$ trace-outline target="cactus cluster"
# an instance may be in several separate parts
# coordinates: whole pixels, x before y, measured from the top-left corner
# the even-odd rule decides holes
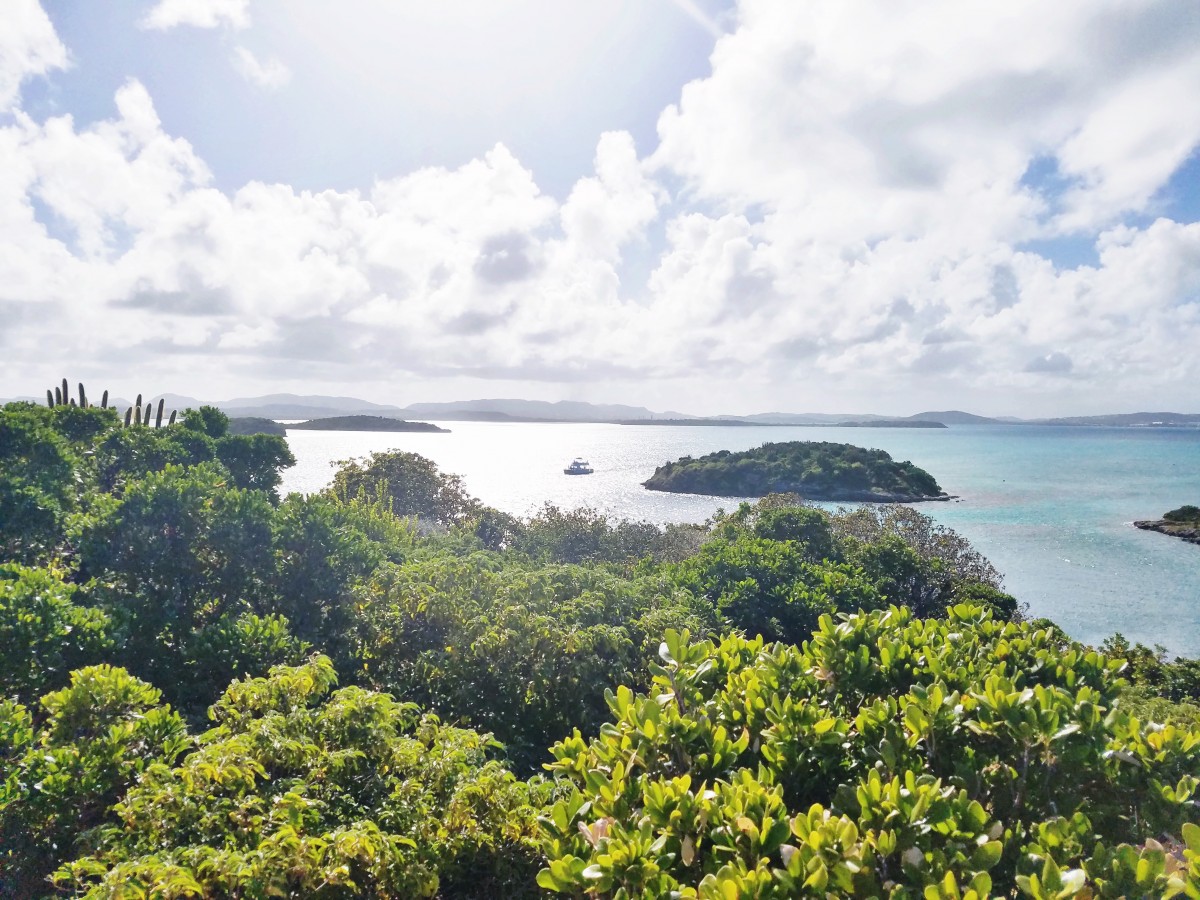
[[[48,407],[65,406],[85,408],[95,408],[96,404],[90,403],[83,383],[78,383],[78,400],[70,395],[67,379],[64,377],[60,385],[46,391]],[[127,409],[124,418],[125,427],[150,425],[153,407],[153,403],[147,403],[143,414],[142,405],[142,395],[138,394],[135,406]],[[165,409],[165,400],[160,397],[154,421],[154,428],[163,427],[163,420]],[[99,408],[108,408],[108,391],[104,390]],[[177,411],[172,409],[167,425],[172,425],[176,423]]]

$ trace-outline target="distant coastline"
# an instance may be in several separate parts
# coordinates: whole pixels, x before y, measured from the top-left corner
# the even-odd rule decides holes
[[[549,401],[514,399],[483,399],[443,402],[418,402],[404,406],[374,402],[347,396],[276,394],[221,400],[204,400],[168,392],[149,398],[154,405],[163,400],[167,412],[214,406],[232,418],[305,421],[348,416],[380,417],[403,421],[422,420],[538,424],[590,423],[595,424],[702,426],[736,426],[740,425],[887,428],[934,428],[967,425],[998,425],[1200,429],[1200,413],[1145,411],[1096,415],[1034,418],[982,416],[961,410],[929,410],[906,416],[857,412],[801,413],[775,411],[747,414],[719,414],[699,416],[676,410],[653,410],[640,406],[572,401]],[[132,401],[116,396],[109,405],[124,410]],[[21,396],[10,399],[41,404],[46,401],[39,396]]]

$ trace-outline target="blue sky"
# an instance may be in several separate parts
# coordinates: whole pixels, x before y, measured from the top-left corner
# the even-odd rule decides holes
[[[425,166],[459,166],[502,142],[537,173],[541,188],[563,197],[590,166],[600,133],[625,129],[646,152],[654,148],[656,118],[688,81],[707,75],[715,36],[671,0],[630,0],[600,5],[581,18],[583,6],[542,1],[488,4],[451,0],[430,16],[430,5],[357,0],[338,5],[339,25],[329,28],[327,4],[310,0],[280,0],[253,5],[251,26],[241,30],[178,27],[163,31],[138,26],[150,2],[79,3],[73,0],[47,0],[43,5],[72,58],[71,69],[28,84],[24,108],[39,117],[71,112],[82,125],[112,117],[114,92],[131,77],[148,87],[166,132],[187,139],[211,168],[218,188],[234,190],[251,180],[286,183],[302,190],[368,189],[375,178],[395,176]],[[237,47],[246,47],[258,59],[279,61],[290,72],[285,86],[264,89],[248,82],[230,60]],[[727,11],[716,1],[698,5],[714,18]]]
[[[289,390],[404,401],[506,396],[629,402],[704,413],[772,409],[899,413],[954,406],[995,414],[1067,414],[1147,408],[1195,411],[1200,339],[1200,9],[1193,0],[1063,0],[1052,8],[1026,0],[972,10],[947,0],[889,3],[878,0],[626,0],[610,3],[347,0],[334,10],[321,0],[9,0],[0,48],[0,395],[34,394],[64,374],[129,392],[167,390],[209,398]],[[128,383],[130,370],[156,373],[160,384]],[[43,341],[43,322],[60,323],[52,345]]]

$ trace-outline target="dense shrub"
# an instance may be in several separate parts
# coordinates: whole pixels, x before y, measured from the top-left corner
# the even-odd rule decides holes
[[[959,606],[944,620],[918,620],[899,608],[836,621],[827,617],[804,649],[731,636],[718,643],[690,643],[685,635],[668,635],[652,689],[641,696],[623,687],[608,697],[613,722],[589,743],[576,734],[554,746],[553,772],[576,787],[541,820],[547,865],[538,884],[559,892],[603,897],[692,896],[707,898],[822,896],[866,897],[1115,896],[1131,885],[1139,896],[1163,897],[1200,886],[1200,830],[1191,824],[1200,767],[1200,734],[1172,728],[1148,729],[1116,708],[1114,674],[1121,664],[1080,647],[1063,649],[1049,632],[996,621],[979,608]],[[1183,870],[1151,839],[1160,834],[1182,835],[1189,843]]]
[[[185,750],[187,739],[183,721],[167,707],[159,705],[160,692],[121,669],[103,665],[73,671],[69,686],[43,697],[35,714],[10,701],[0,703],[0,896],[20,898],[45,896],[48,892],[46,880],[56,866],[70,860],[83,845],[92,829],[113,821],[109,809],[154,762],[169,763]]]
[[[269,678],[234,683],[212,710],[216,725],[176,767],[161,763],[148,769],[115,810],[120,825],[103,831],[94,850],[58,871],[57,882],[86,896],[301,897],[518,897],[532,894],[535,857],[529,841],[546,789],[521,783],[488,756],[488,736],[445,726],[410,703],[355,688],[332,691],[337,678],[328,659],[317,658],[299,667],[274,669]]]
[[[703,605],[658,578],[627,579],[607,571],[577,566],[528,566],[507,562],[499,555],[480,553],[465,557],[439,557],[381,569],[361,590],[357,601],[361,675],[368,685],[413,699],[444,717],[495,733],[518,768],[529,768],[543,760],[546,746],[574,726],[593,732],[605,716],[604,690],[625,683],[646,683],[645,661],[667,628],[687,627],[706,634],[716,623]]]
[[[77,587],[62,580],[62,571],[28,568],[14,564],[0,564],[0,683],[4,695],[30,704],[48,690],[66,684],[70,670],[98,662],[112,646],[108,618],[102,611],[76,605]]]

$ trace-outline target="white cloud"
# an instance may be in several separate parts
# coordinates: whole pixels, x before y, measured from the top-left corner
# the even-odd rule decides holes
[[[166,30],[181,26],[189,26],[208,29],[226,26],[235,29],[247,28],[250,23],[248,8],[250,0],[159,0],[138,23],[143,29]]]
[[[119,357],[197,391],[197,365],[220,375],[363,384],[440,377],[626,385],[626,400],[667,383],[681,407],[707,412],[724,397],[738,408],[841,408],[901,412],[927,403],[987,401],[981,412],[1046,413],[1192,404],[1200,371],[1200,224],[1140,217],[1200,138],[1199,18],[1184,16],[1192,1],[1148,0],[1105,6],[1078,2],[965,9],[958,4],[743,0],[735,30],[717,42],[711,76],[691,84],[660,121],[661,147],[643,159],[624,131],[599,136],[593,165],[561,202],[541,191],[536,176],[502,143],[464,164],[381,178],[367,191],[308,191],[257,182],[223,193],[190,144],[165,132],[146,88],[133,81],[118,91],[114,118],[83,127],[67,116],[37,122],[20,111],[0,132],[0,376],[51,378],[67,362],[82,360],[99,369]],[[1065,269],[1027,247],[1032,239],[1063,234],[1095,245],[1096,264]],[[1052,188],[1026,177],[1035,161],[1058,172]],[[51,350],[40,337],[47,316],[59,323]],[[646,278],[630,276],[630,259],[643,259]]]
[[[0,29],[0,112],[8,111],[16,101],[21,84],[25,79],[67,66],[67,50],[59,39],[49,18],[37,0],[6,0],[3,16],[5,26]]]
[[[261,88],[271,90],[281,88],[290,81],[292,73],[286,65],[276,58],[260,60],[245,46],[237,46],[234,51],[233,62],[236,70],[249,82]]]

